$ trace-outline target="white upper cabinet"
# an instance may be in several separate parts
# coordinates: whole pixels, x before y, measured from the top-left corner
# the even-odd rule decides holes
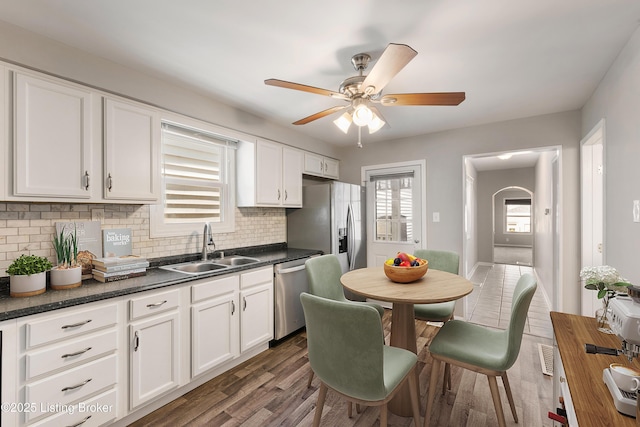
[[[237,205],[241,207],[255,206],[264,207],[302,207],[302,151],[274,142],[257,139],[256,143],[241,141],[238,147],[238,154]]]
[[[303,170],[304,174],[328,178],[335,179],[339,179],[339,161],[313,153],[305,152],[304,155],[304,168]]]
[[[104,198],[111,200],[157,201],[159,197],[160,185],[159,169],[160,135],[160,124],[158,115],[156,111],[141,105],[109,98],[105,98],[104,113]]]
[[[92,111],[94,96],[90,90],[76,85],[14,73],[14,132],[13,195],[20,196],[90,199],[93,193],[93,186],[98,185],[98,174],[92,167],[93,146],[92,141],[93,118]]]

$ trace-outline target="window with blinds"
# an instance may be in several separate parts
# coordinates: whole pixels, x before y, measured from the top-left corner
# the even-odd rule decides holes
[[[531,199],[504,199],[505,213],[505,233],[531,233]]]
[[[233,195],[235,190],[232,186],[234,152],[237,142],[212,133],[163,122],[162,135],[162,164],[163,196],[161,212],[156,212],[154,224],[155,235],[179,235],[192,230],[197,231],[196,224],[201,226],[206,222],[211,223],[212,229],[220,231],[231,231],[233,227]]]
[[[400,242],[407,242],[413,240],[413,173],[373,176],[370,178],[375,187],[375,240],[379,241]]]

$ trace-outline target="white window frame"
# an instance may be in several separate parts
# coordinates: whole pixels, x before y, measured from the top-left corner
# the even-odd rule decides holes
[[[503,230],[505,234],[528,235],[532,234],[533,218],[533,205],[532,207],[533,200],[529,197],[507,197],[503,199],[503,217],[504,219]],[[515,199],[530,200],[529,207],[529,231],[520,232],[516,231],[510,231],[507,226],[508,224],[507,201],[508,200],[517,200]],[[523,215],[522,217],[527,217]]]
[[[210,223],[213,233],[227,233],[235,231],[236,190],[235,176],[236,172],[235,149],[228,145],[225,149],[225,167],[226,189],[223,193],[221,204],[223,221]],[[165,223],[164,218],[165,194],[165,183],[164,176],[162,173],[161,196],[159,203],[150,206],[150,238],[187,236],[201,234],[204,227],[205,222]],[[161,117],[161,122],[213,135],[222,139],[234,140],[236,141],[250,139],[247,135],[194,119],[178,115],[167,114]]]

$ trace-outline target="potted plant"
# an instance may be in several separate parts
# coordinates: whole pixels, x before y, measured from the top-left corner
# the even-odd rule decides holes
[[[73,233],[65,233],[64,228],[58,235],[54,235],[53,245],[56,253],[57,262],[57,266],[51,270],[51,288],[55,290],[68,289],[78,287],[82,284],[82,267],[78,260],[78,248],[76,230],[74,229]]]
[[[10,295],[13,297],[23,297],[37,295],[45,292],[46,288],[46,271],[52,268],[51,262],[46,258],[34,255],[27,255],[23,254],[17,259],[13,261],[6,271],[10,276]]]

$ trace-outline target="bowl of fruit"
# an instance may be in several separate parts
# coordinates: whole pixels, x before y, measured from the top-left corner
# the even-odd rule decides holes
[[[396,256],[385,261],[384,267],[384,271],[387,277],[392,281],[398,283],[409,283],[417,281],[425,275],[428,269],[428,261],[423,259],[418,258],[410,254],[399,252]]]

